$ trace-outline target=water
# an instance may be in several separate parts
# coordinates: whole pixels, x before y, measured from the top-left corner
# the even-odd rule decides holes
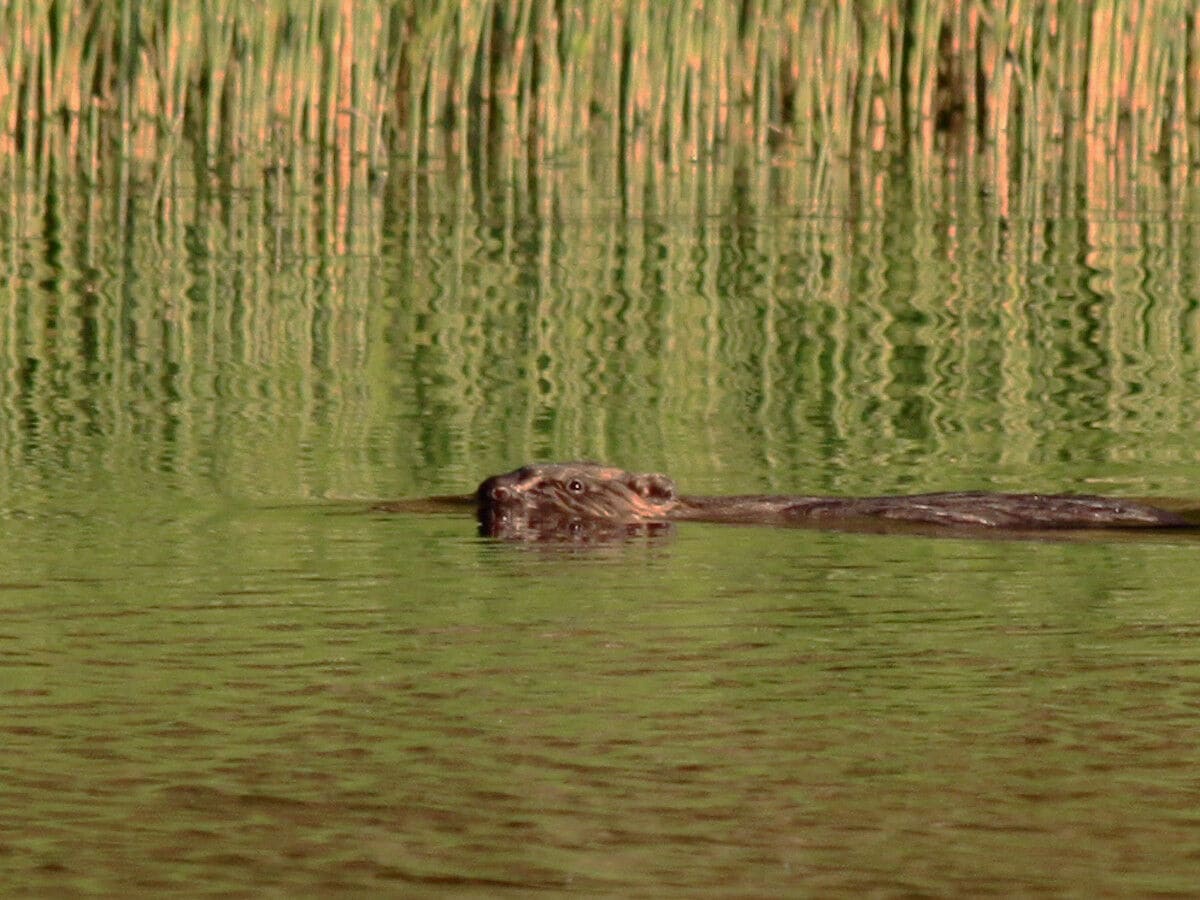
[[[1004,223],[968,199],[914,198],[901,182],[857,205],[801,214],[809,187],[782,174],[759,185],[723,170],[603,204],[614,192],[577,174],[541,186],[549,205],[510,187],[491,197],[436,175],[370,201],[349,246],[324,251],[303,217],[263,230],[253,198],[215,218],[201,199],[180,198],[180,220],[121,232],[89,223],[73,194],[12,193],[6,292],[0,305],[0,689],[6,760],[0,767],[0,874],[13,894],[164,892],[226,894],[579,892],[624,895],[1189,894],[1200,875],[1196,538],[1004,542],[682,523],[673,534],[598,547],[506,544],[480,539],[467,515],[369,513],[371,498],[459,492],[524,460],[589,456],[672,474],[687,492],[1067,489],[1195,497],[1197,344],[1190,200],[1165,217],[1151,193],[1128,212],[1064,210]]]

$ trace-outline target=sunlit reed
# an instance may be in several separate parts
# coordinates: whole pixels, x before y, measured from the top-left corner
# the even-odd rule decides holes
[[[1189,163],[1200,114],[1199,19],[1182,0],[1106,0],[1093,4],[859,0],[836,4],[749,0],[727,3],[633,0],[453,0],[387,5],[335,0],[139,4],[121,2],[12,0],[0,6],[0,153],[32,163],[54,158],[90,173],[111,147],[142,162],[171,160],[188,140],[206,166],[251,160],[268,165],[291,165],[302,147],[317,145],[351,163],[382,164],[394,152],[415,161],[443,147],[433,134],[448,127],[457,147],[542,158],[585,145],[619,150],[630,141],[644,142],[668,163],[696,159],[733,143],[805,157],[885,150],[927,154],[944,145],[991,153],[1005,167],[1013,154],[1052,151],[1064,142],[1086,145],[1089,159],[1119,150],[1137,160]]]

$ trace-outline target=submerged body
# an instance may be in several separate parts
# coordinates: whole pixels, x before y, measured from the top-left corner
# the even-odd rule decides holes
[[[816,524],[866,526],[873,522],[970,529],[1000,529],[1019,532],[1072,529],[1130,529],[1194,527],[1194,523],[1176,513],[1144,503],[1094,495],[968,492],[854,498],[757,495],[727,496],[679,496],[673,481],[665,475],[633,473],[594,463],[533,464],[483,481],[476,494],[479,523],[484,534],[514,538],[562,536],[601,538],[660,527],[682,520],[756,524]]]

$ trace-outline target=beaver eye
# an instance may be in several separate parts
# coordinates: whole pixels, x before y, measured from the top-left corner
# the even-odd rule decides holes
[[[578,494],[584,492],[584,483],[578,478],[568,481],[567,486],[568,490],[572,493]]]

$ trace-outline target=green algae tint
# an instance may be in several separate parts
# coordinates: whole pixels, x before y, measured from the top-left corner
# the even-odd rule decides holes
[[[802,173],[711,167],[620,190],[574,168],[545,174],[535,197],[525,181],[480,186],[429,172],[397,179],[346,214],[353,241],[339,250],[306,217],[264,219],[264,197],[179,194],[167,225],[114,214],[112,197],[51,180],[44,195],[10,190],[0,314],[0,727],[8,748],[0,774],[0,874],[13,893],[525,894],[538,889],[621,895],[1106,894],[1188,893],[1200,878],[1200,690],[1197,540],[1192,535],[1048,542],[900,537],[682,523],[671,534],[597,547],[504,544],[479,538],[469,515],[368,512],[373,499],[470,492],[481,478],[529,460],[589,458],[671,474],[686,492],[878,493],[950,489],[1061,490],[1191,498],[1199,495],[1195,197],[1145,192],[1099,212],[1073,187],[1028,215],[1004,217],[968,185],[948,178],[940,193],[918,191],[899,174],[812,211]]]

